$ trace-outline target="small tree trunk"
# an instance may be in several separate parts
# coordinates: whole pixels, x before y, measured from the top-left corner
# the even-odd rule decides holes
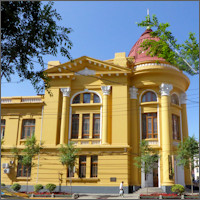
[[[28,193],[28,166],[27,168],[27,182],[26,189],[26,193]]]
[[[190,162],[190,172],[191,186],[191,190],[193,196],[193,184],[192,171],[192,166]]]
[[[72,196],[72,187],[71,182],[72,184],[72,179],[70,175],[70,193]]]

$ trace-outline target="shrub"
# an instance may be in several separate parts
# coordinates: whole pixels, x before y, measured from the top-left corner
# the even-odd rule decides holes
[[[16,183],[12,185],[11,188],[12,189],[15,191],[19,191],[21,189],[21,185],[17,183]]]
[[[178,195],[182,195],[185,190],[184,186],[179,184],[176,184],[172,186],[171,191],[177,193]]]
[[[43,185],[39,184],[35,184],[37,185],[34,185],[34,192],[38,192],[43,189]]]
[[[7,186],[3,183],[1,183],[1,186]]]
[[[48,190],[49,190],[50,193],[54,191],[56,189],[56,185],[54,184],[50,184],[52,183],[48,184],[44,187]]]

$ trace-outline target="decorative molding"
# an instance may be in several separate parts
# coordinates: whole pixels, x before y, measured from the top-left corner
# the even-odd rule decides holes
[[[96,73],[96,71],[94,70],[89,70],[86,66],[85,69],[79,71],[74,74],[77,75],[95,75]]]
[[[62,88],[60,89],[63,94],[63,96],[71,97],[70,96],[71,88],[69,87],[65,88]]]
[[[92,144],[100,144],[100,141],[92,141]]]
[[[181,93],[180,96],[180,104],[186,104],[187,98],[187,94],[185,93]]]
[[[173,145],[176,146],[180,145],[179,144],[179,142],[175,141],[173,141]]]
[[[170,95],[170,91],[173,89],[173,85],[171,84],[162,83],[160,87],[161,96],[169,96]]]
[[[161,66],[173,69],[177,71],[181,71],[179,69],[173,66],[168,64],[158,63],[144,63],[146,64],[142,64],[135,66],[135,69],[140,68],[146,66],[151,66],[151,68],[154,66]]]
[[[111,86],[109,85],[105,85],[107,86],[101,86],[102,92],[103,90],[103,95],[109,95],[110,94]]]
[[[81,144],[84,145],[88,145],[89,143],[89,141],[81,141]]]
[[[152,140],[153,141],[149,140],[151,141],[148,141],[148,145],[158,145],[158,141],[156,141]]]
[[[134,86],[133,86],[129,88],[130,98],[131,99],[137,99],[137,96],[138,92],[137,94],[138,89]]]

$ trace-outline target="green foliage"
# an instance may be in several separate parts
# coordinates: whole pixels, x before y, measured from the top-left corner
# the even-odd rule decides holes
[[[16,183],[12,185],[11,188],[12,189],[15,191],[19,191],[21,189],[21,185],[17,183]]]
[[[189,33],[189,38],[182,44],[178,44],[177,39],[172,35],[171,31],[167,30],[167,28],[171,25],[168,23],[159,23],[157,17],[153,14],[152,19],[152,21],[148,15],[145,20],[139,23],[136,24],[141,27],[146,27],[150,28],[155,27],[156,29],[155,31],[151,32],[151,36],[154,37],[160,38],[160,40],[159,41],[151,40],[144,40],[141,44],[142,49],[138,52],[146,51],[146,54],[152,56],[156,56],[164,59],[173,65],[177,66],[179,69],[187,72],[192,75],[200,73],[199,72],[199,43],[198,43],[194,33]]]
[[[14,155],[16,159],[17,157],[19,161],[20,162],[25,166],[29,167],[33,167],[34,166],[34,162],[33,164],[32,160],[35,156],[39,154],[39,153],[42,149],[42,144],[37,144],[37,142],[35,137],[34,134],[31,138],[27,138],[25,142],[25,148],[22,150],[21,151],[15,147],[11,149],[11,151]],[[22,156],[23,154],[22,159],[19,159],[22,153]]]
[[[1,1],[1,14],[2,18],[1,29],[1,77],[4,77],[7,81],[11,81],[11,74],[18,74],[21,82],[25,79],[30,80],[35,89],[39,92],[43,89],[50,87],[49,79],[44,72],[44,66],[43,55],[51,55],[56,56],[60,52],[62,56],[66,57],[71,60],[72,58],[68,50],[72,48],[72,43],[67,35],[72,32],[71,28],[62,27],[57,25],[57,21],[63,20],[61,17],[53,7],[54,2],[50,1],[45,3],[38,1]],[[41,67],[36,69],[33,65],[36,61]],[[44,83],[39,82],[43,79]]]
[[[185,190],[184,186],[179,184],[176,184],[171,187],[171,191],[177,193],[178,195],[182,195],[183,194]]]
[[[7,186],[3,183],[1,183],[1,186]]]
[[[49,190],[50,193],[54,191],[56,189],[56,185],[54,184],[48,183],[50,184],[48,184],[44,187],[48,190]]]
[[[156,162],[158,161],[159,157],[159,156],[155,150],[149,147],[148,142],[144,140],[143,139],[140,143],[140,154],[137,158],[136,156],[135,159],[134,165],[135,165],[139,168],[146,174],[150,173],[152,170]]]
[[[194,167],[194,159],[195,161],[198,157],[199,151],[199,144],[195,139],[193,135],[192,137],[190,137],[186,138],[183,142],[179,143],[179,145],[177,151],[177,155],[178,163],[176,163],[180,166],[181,165],[185,167],[189,168],[191,164],[192,170]]]
[[[61,146],[59,149],[60,153],[60,162],[64,165],[68,166],[72,169],[75,165],[76,161],[77,156],[78,158],[77,152],[78,154],[79,150],[80,149],[74,148],[73,142],[70,142],[70,143],[62,145]]]
[[[37,185],[34,185],[34,191],[37,192],[38,192],[43,189],[43,185],[39,184],[35,184]]]

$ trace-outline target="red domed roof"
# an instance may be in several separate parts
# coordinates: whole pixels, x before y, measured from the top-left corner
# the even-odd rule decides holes
[[[153,39],[157,41],[160,39],[158,38],[152,38],[151,34],[149,33],[153,31],[150,29],[146,29],[144,33],[143,33],[139,39],[132,48],[130,52],[129,53],[128,57],[134,57],[135,59],[135,63],[139,63],[145,61],[166,61],[162,58],[158,58],[157,56],[151,57],[150,55],[146,55],[146,53],[144,52],[140,54],[139,54],[138,50],[139,51],[141,47],[140,48],[141,43],[145,40],[143,39]]]

